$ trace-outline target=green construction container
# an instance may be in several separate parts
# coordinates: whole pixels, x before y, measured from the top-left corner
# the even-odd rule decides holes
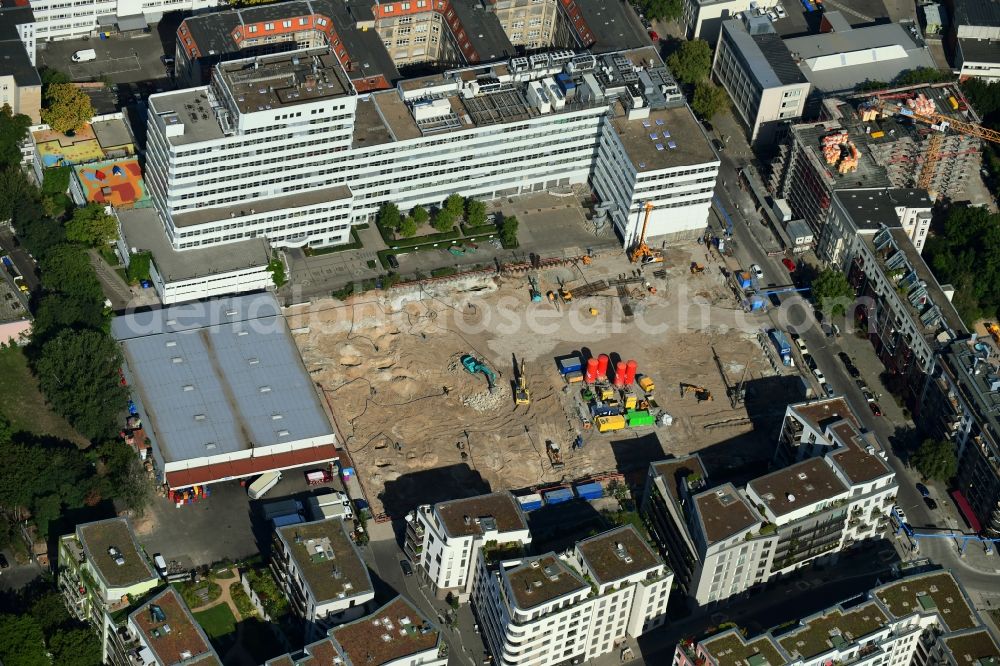
[[[649,426],[654,425],[654,417],[649,411],[643,410],[628,410],[625,415],[627,424],[628,427]]]

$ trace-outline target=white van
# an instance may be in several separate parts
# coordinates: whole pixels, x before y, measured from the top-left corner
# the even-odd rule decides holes
[[[162,578],[166,579],[168,574],[168,569],[167,564],[165,560],[160,553],[154,554],[154,564],[156,569],[158,573]]]
[[[281,478],[281,471],[273,471],[262,474],[248,487],[248,496],[253,500],[259,499],[273,487]]]
[[[97,60],[97,55],[95,49],[85,49],[77,51],[70,57],[73,62],[87,62]]]

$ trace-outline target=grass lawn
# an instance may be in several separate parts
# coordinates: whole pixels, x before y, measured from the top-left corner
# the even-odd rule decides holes
[[[236,624],[236,620],[228,605],[223,603],[206,610],[193,613],[194,618],[202,627],[211,640],[216,640],[235,632]]]
[[[89,443],[70,426],[67,421],[50,410],[39,390],[37,382],[30,371],[22,349],[14,347],[0,350],[0,376],[3,380],[0,384],[0,413],[11,422],[14,431],[25,431],[40,435],[48,435],[71,441],[81,446],[85,446]]]

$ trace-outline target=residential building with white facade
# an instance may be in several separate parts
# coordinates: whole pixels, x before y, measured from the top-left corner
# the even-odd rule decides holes
[[[737,627],[697,641],[685,640],[676,646],[672,666],[735,666],[739,664],[758,666],[821,666],[825,664],[846,663],[870,666],[897,664],[959,666],[963,664],[984,666],[1000,661],[1000,649],[995,638],[974,609],[965,591],[949,571],[934,571],[909,575],[876,588],[863,597],[846,601],[804,618],[791,628],[773,629],[753,638],[744,637]]]
[[[486,644],[496,664],[503,666],[538,664],[579,663],[613,651],[627,638],[634,638],[664,623],[673,575],[632,525],[612,530],[577,543],[574,549],[562,555],[553,553],[513,560],[493,560],[485,550],[478,553],[476,577],[472,600]]]
[[[320,637],[333,626],[357,619],[369,612],[374,596],[374,588],[366,565],[353,541],[343,520],[333,518],[275,528],[271,567],[295,611],[307,624],[306,639]]]
[[[406,517],[407,527],[404,551],[414,563],[421,579],[427,582],[436,595],[443,598],[450,593],[461,600],[466,600],[472,591],[478,551],[489,543],[489,549],[517,550],[531,543],[531,537],[524,514],[519,504],[507,490],[494,493],[421,506]]]
[[[330,630],[327,637],[306,646],[300,651],[274,658],[266,662],[265,666],[327,666],[331,665],[374,666],[448,666],[448,645],[442,641],[440,632],[406,597],[398,596],[369,615],[349,623],[342,624]]]
[[[31,7],[25,2],[15,2],[11,0],[1,0],[0,5],[0,106],[9,105],[14,113],[27,115],[35,125],[40,122],[41,95],[41,80],[36,69],[35,20]]]
[[[986,0],[954,0],[952,5],[954,13],[948,36],[954,50],[954,68],[962,79],[973,77],[981,78],[990,83],[1000,77],[1000,9],[993,3]]]
[[[160,584],[160,579],[147,560],[136,539],[130,523],[126,518],[112,518],[105,520],[78,525],[74,532],[59,538],[58,561],[58,584],[68,608],[76,619],[88,622],[99,635],[103,657],[108,658],[115,628],[111,615],[125,609]]]
[[[910,240],[917,253],[921,253],[929,232],[933,202],[926,190],[903,188],[855,188],[835,190],[832,195],[831,205],[817,247],[817,253],[821,259],[842,266],[853,236],[861,234],[873,235],[882,225],[893,227],[899,226]]]
[[[777,576],[783,576],[818,559],[835,559],[841,551],[879,535],[880,519],[890,511],[897,487],[894,474],[884,461],[874,436],[861,433],[858,419],[842,397],[788,406],[775,457],[778,470],[753,480],[740,490],[729,482],[710,488],[704,474],[704,466],[697,455],[651,464],[641,507],[651,526],[651,534],[661,553],[677,568],[677,585],[696,606],[715,604],[730,597],[758,589]]]
[[[439,203],[452,193],[489,199],[590,182],[628,246],[636,240],[646,202],[654,204],[647,235],[655,240],[693,236],[705,226],[720,161],[655,50],[651,47],[599,57],[559,52],[462,69],[399,83],[395,89],[360,95],[340,61],[325,47],[217,64],[211,85],[152,95],[149,100],[146,182],[172,248],[181,251],[265,236],[272,246],[333,245],[348,241],[351,225],[369,220],[383,202],[394,202],[402,209]],[[567,96],[551,78],[565,72],[574,91]],[[318,162],[319,156],[337,153],[337,159]]]
[[[684,0],[680,22],[686,31],[686,35],[689,40],[700,39],[707,41],[711,46],[715,47],[719,38],[723,23],[749,10],[753,5],[765,11],[780,3],[776,0],[757,0],[753,2],[749,0]]]
[[[93,35],[101,32],[128,31],[145,28],[150,24],[159,22],[165,13],[179,11],[190,12],[213,8],[225,4],[215,0],[31,0],[31,6],[36,18],[36,36],[39,41],[63,40]]]
[[[712,70],[713,77],[727,92],[752,145],[765,145],[773,141],[780,124],[801,118],[812,86],[796,63],[791,53],[767,16],[756,16],[747,12],[722,22],[720,35],[715,53]]]

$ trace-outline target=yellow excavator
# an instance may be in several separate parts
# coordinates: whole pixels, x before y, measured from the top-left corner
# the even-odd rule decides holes
[[[629,256],[631,263],[640,263],[645,264],[661,262],[663,261],[662,253],[652,250],[646,242],[646,235],[648,228],[648,222],[654,206],[652,202],[647,202],[644,207],[645,214],[641,231],[636,244],[631,251]]]
[[[681,396],[684,397],[689,392],[694,392],[696,398],[698,402],[715,400],[711,392],[703,387],[691,384],[682,383],[680,384],[681,392]]]
[[[531,402],[530,391],[527,387],[525,371],[525,363],[522,357],[517,379],[517,388],[515,392],[515,403],[518,405],[530,405]]]

